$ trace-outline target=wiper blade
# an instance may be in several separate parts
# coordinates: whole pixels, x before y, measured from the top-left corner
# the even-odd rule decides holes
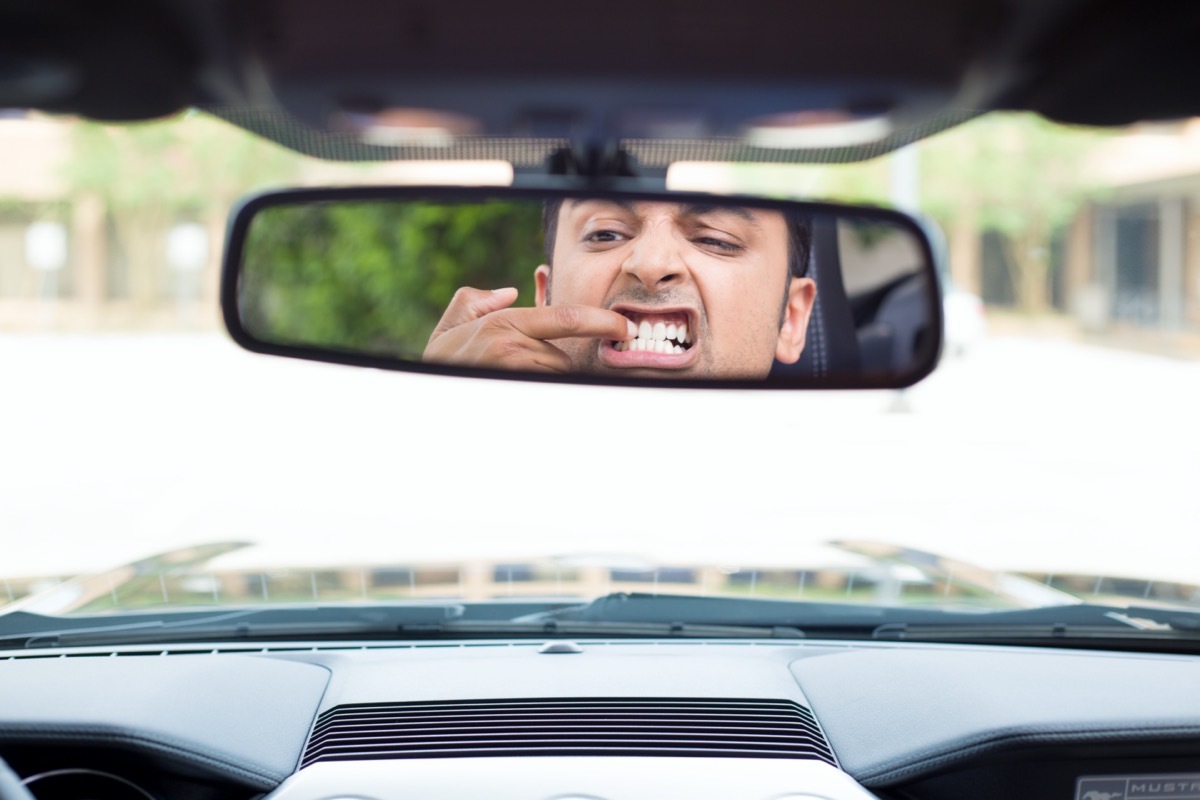
[[[406,606],[369,609],[311,608],[244,610],[172,622],[156,619],[62,629],[0,634],[0,648],[39,648],[192,643],[303,640],[315,641],[444,639],[449,638],[600,638],[608,636],[648,638],[803,638],[803,633],[792,628],[768,626],[690,625],[680,623],[590,622],[565,623],[556,621],[526,622],[515,620],[461,619],[462,606]]]
[[[966,643],[1029,646],[1074,647],[1193,653],[1200,651],[1200,630],[1189,628],[1181,630],[1165,625],[1154,627],[1115,627],[1088,625],[1071,625],[1062,623],[1038,624],[1029,623],[1021,625],[1006,624],[983,627],[977,626],[945,625],[941,626],[893,624],[881,626],[872,632],[872,639],[888,641],[909,641],[935,643]]]
[[[583,605],[547,612],[527,618],[544,620],[746,625],[800,628],[809,635],[869,635],[886,626],[921,626],[945,630],[954,627],[970,630],[1027,625],[1111,628],[1115,630],[1138,630],[1142,620],[1180,632],[1200,631],[1200,610],[1132,606],[1122,607],[1086,603],[1011,610],[966,611],[953,609],[796,601],[755,598],[739,598],[613,593]]]
[[[643,637],[796,639],[801,637],[900,639],[931,641],[1011,641],[1033,639],[1148,637],[1200,640],[1200,613],[1181,609],[1080,604],[1009,611],[971,611],[774,600],[617,593],[576,606],[543,605],[533,614],[528,604],[500,607],[491,604],[415,603],[384,605],[276,606],[197,611],[178,611],[65,618],[20,611],[0,617],[0,649],[70,646],[305,640],[319,641],[484,638]]]
[[[217,612],[170,611],[157,613],[65,618],[20,611],[5,615],[0,621],[0,648],[39,647],[89,643],[179,641],[191,638],[210,638],[218,634],[231,638],[245,638],[253,631],[312,631],[316,636],[333,633],[394,631],[403,626],[434,625],[462,616],[463,606],[456,604],[406,604],[399,605],[359,607],[353,606],[263,607],[227,609]]]

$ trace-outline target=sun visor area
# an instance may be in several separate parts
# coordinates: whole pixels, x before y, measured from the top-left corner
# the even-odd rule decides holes
[[[571,145],[569,137],[524,138],[481,136],[450,137],[438,142],[377,143],[365,140],[353,131],[329,131],[307,125],[282,110],[255,106],[217,105],[203,107],[205,112],[305,155],[328,160],[354,162],[387,161],[449,161],[502,160],[511,163],[517,171],[541,171],[554,154]],[[637,166],[649,174],[664,171],[672,162],[687,161],[816,164],[848,163],[872,159],[972,119],[983,112],[975,109],[953,108],[907,124],[896,125],[890,134],[877,141],[842,147],[782,148],[756,146],[742,137],[651,139],[622,139],[619,144],[635,161]]]

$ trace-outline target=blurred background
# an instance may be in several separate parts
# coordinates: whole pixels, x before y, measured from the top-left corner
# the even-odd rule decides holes
[[[179,548],[221,541],[257,541],[262,564],[411,563],[468,558],[518,566],[550,554],[607,553],[678,565],[698,558],[736,574],[748,564],[786,563],[806,546],[837,539],[891,542],[1022,575],[1079,594],[1155,595],[1169,583],[1171,596],[1199,602],[1200,520],[1195,499],[1200,470],[1200,119],[1107,132],[1064,128],[1024,115],[988,116],[873,162],[839,166],[676,165],[672,187],[884,204],[932,217],[946,236],[947,351],[938,373],[907,392],[760,394],[551,387],[428,378],[278,360],[242,353],[222,334],[216,300],[221,243],[229,209],[244,192],[271,187],[360,183],[507,183],[504,164],[336,164],[313,161],[197,113],[137,126],[114,127],[16,112],[1,112],[0,134],[0,604],[89,572]]]
[[[1200,326],[1200,253],[1187,245],[1200,225],[1200,210],[1188,201],[1200,191],[1200,120],[1135,127],[1114,132],[1064,128],[1027,115],[990,115],[870,163],[826,166],[678,164],[669,178],[673,187],[853,201],[895,206],[932,216],[946,233],[952,287],[980,298],[994,326],[1037,322],[1065,333],[1122,339],[1156,349],[1188,348]],[[214,330],[218,262],[226,217],[233,202],[245,192],[272,187],[348,183],[503,183],[512,175],[502,164],[434,163],[340,164],[309,159],[197,113],[156,123],[117,127],[8,111],[0,120],[0,327],[4,331]]]

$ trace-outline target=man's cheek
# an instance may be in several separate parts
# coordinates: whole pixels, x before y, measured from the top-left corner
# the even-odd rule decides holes
[[[564,352],[570,360],[574,369],[579,370],[585,368],[590,360],[588,356],[589,348],[594,350],[598,344],[597,340],[572,338],[568,339],[553,340],[552,344]]]
[[[600,305],[588,290],[588,282],[578,269],[573,269],[566,275],[557,275],[553,286],[554,292],[553,296],[555,304],[575,304]]]

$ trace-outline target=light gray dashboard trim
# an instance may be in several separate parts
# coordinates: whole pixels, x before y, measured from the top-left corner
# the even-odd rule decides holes
[[[539,641],[511,647],[442,647],[406,651],[368,650],[334,653],[293,653],[291,657],[324,664],[334,673],[321,704],[321,711],[348,704],[525,698],[619,697],[777,699],[809,705],[787,667],[798,655],[794,648],[783,646],[755,646],[682,640],[668,643],[646,642],[615,644],[579,640],[584,652],[566,657],[538,655]]]
[[[850,649],[795,661],[791,667],[846,772],[871,788],[891,785],[946,769],[980,755],[1024,745],[1200,739],[1200,658],[1017,648],[922,646]]]
[[[198,768],[205,773],[265,791],[272,788],[294,771],[329,678],[329,671],[321,666],[254,655],[185,656],[179,657],[41,659],[0,662],[0,745],[44,743],[118,746],[158,755]]]

